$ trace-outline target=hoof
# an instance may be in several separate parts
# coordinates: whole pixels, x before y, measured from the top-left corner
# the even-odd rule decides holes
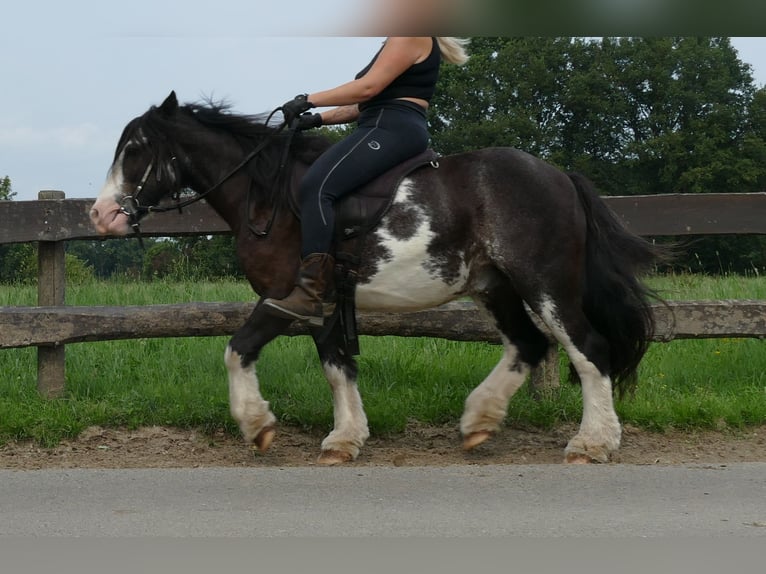
[[[609,456],[608,451],[604,448],[593,448],[589,449],[573,448],[569,448],[565,450],[565,458],[564,462],[568,464],[590,464],[605,463],[609,462]]]
[[[596,464],[602,462],[582,453],[567,453],[564,462],[567,464]]]
[[[577,436],[570,440],[565,450],[565,463],[572,464],[608,463],[610,458],[610,454],[617,451],[619,446],[619,439],[611,447],[604,443],[595,441],[587,442],[579,436]]]
[[[331,466],[343,464],[354,461],[352,455],[348,453],[335,450],[322,451],[317,460],[318,464],[325,466]]]
[[[484,430],[480,431],[474,432],[466,436],[463,441],[463,448],[465,451],[469,451],[480,445],[493,436],[493,432]]]
[[[271,444],[275,435],[275,427],[270,425],[263,428],[255,438],[253,442],[262,454],[267,451]]]

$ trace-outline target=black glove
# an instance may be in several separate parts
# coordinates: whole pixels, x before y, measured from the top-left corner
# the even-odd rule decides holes
[[[302,114],[315,106],[307,100],[307,94],[301,94],[282,105],[282,111],[285,122],[288,126],[292,126],[297,118]]]
[[[322,117],[319,113],[305,113],[300,115],[297,122],[296,129],[300,131],[316,128],[320,127],[323,124]]]

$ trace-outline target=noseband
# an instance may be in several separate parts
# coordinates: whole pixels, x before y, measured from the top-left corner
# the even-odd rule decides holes
[[[144,187],[153,168],[153,161],[150,161],[139,184],[137,186],[134,195],[125,196],[120,202],[120,212],[124,214],[128,217],[129,223],[141,242],[139,223],[140,218],[151,211],[151,206],[141,206],[138,200],[140,194]],[[175,156],[172,156],[171,161],[175,161]],[[158,182],[160,179],[158,172]]]

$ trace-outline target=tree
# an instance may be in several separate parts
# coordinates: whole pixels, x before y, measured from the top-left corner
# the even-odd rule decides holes
[[[603,195],[623,195],[665,193],[739,192],[763,191],[766,186],[766,90],[755,90],[749,66],[741,62],[727,37],[659,37],[655,38],[606,38],[590,40],[574,38],[473,38],[469,48],[471,57],[464,67],[444,66],[432,105],[431,126],[433,145],[443,155],[495,145],[519,147],[566,170],[580,171],[593,180]],[[684,267],[715,272],[741,271],[766,268],[766,241],[759,237],[704,238],[690,247]]]
[[[747,127],[744,131],[743,140],[743,148],[745,156],[752,159],[753,163],[758,166],[766,166],[766,87],[758,90],[754,95],[747,112]],[[753,185],[754,191],[766,191],[766,173],[762,170],[758,170],[752,177],[754,181]]]
[[[500,146],[518,147],[542,157],[548,157],[559,139],[562,117],[560,113],[560,95],[567,77],[568,56],[572,41],[567,38],[473,38],[470,47],[471,58],[462,67],[448,66],[443,67],[436,95],[433,100],[431,128],[435,148],[441,153],[450,154],[481,147]]]
[[[614,79],[626,96],[630,114],[626,124],[628,138],[626,142],[635,191],[646,193],[646,185],[638,182],[650,180],[656,187],[655,192],[674,192],[751,191],[764,167],[756,165],[746,151],[744,143],[748,133],[747,112],[754,93],[752,77],[747,66],[739,61],[727,38],[654,38],[650,39],[626,39],[619,42],[616,51],[623,54],[620,75]]]
[[[234,237],[230,235],[214,235],[208,237],[204,236],[184,237],[177,240],[183,259],[183,274],[190,278],[207,278],[242,277],[241,269],[237,258]]]
[[[20,274],[19,267],[22,261],[26,261],[26,247],[22,244],[14,244],[12,245],[0,245],[0,281],[5,283],[18,281]],[[0,181],[0,201],[11,201],[16,194],[11,190],[11,181],[9,177],[5,175]]]
[[[74,241],[66,242],[66,250],[68,254],[75,255],[91,268],[96,277],[103,279],[112,277],[117,274],[133,277],[140,277],[142,270],[145,253],[135,238],[130,237],[121,239]],[[143,238],[147,250],[154,244],[155,240],[151,238]]]
[[[30,243],[19,243],[21,244],[0,245],[0,282],[8,284],[21,283],[29,283],[37,279],[37,253],[35,245]]]
[[[144,259],[142,274],[145,279],[158,279],[172,276],[177,273],[182,257],[178,244],[173,240],[155,242],[146,252]]]
[[[750,68],[739,60],[727,38],[604,38],[600,41],[568,38],[475,38],[470,45],[471,58],[463,68],[445,66],[433,105],[431,128],[435,148],[443,154],[497,145],[520,147],[565,169],[585,172],[605,194],[626,194],[667,192],[756,191],[762,186],[766,165],[761,161],[763,136],[749,119],[756,98]]]
[[[9,177],[5,175],[0,181],[0,200],[12,200],[16,193],[12,192],[11,181]]]

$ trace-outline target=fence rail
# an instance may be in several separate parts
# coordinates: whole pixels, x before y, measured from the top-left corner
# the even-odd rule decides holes
[[[65,304],[64,243],[71,240],[102,239],[92,228],[87,214],[93,199],[65,199],[62,192],[44,191],[38,201],[0,202],[0,244],[38,242],[38,307],[0,307],[0,349],[29,346],[38,346],[38,389],[47,396],[57,396],[64,390],[64,345],[78,342],[136,338],[228,335],[237,330],[252,309],[252,303],[190,303],[186,304],[113,307],[72,307]],[[645,236],[674,236],[720,234],[766,234],[766,193],[724,193],[720,194],[680,194],[604,198],[610,207],[632,232]],[[766,301],[738,300],[734,301],[679,301],[653,307],[658,327],[655,339],[661,342],[677,338],[766,337]],[[430,310],[396,315],[361,312],[359,319],[359,334],[437,337],[465,341],[498,341],[497,333],[472,304],[460,302]],[[184,209],[183,213],[156,214],[141,224],[143,235],[168,237],[230,233],[229,227],[206,203],[200,202]],[[287,334],[298,335],[307,331],[295,325]]]
[[[137,306],[51,307],[0,307],[0,323],[3,327],[0,349],[36,346],[58,346],[73,343],[141,338],[190,337],[231,335],[242,325],[254,307],[253,303],[196,303]],[[654,341],[668,341],[676,339],[766,337],[766,301],[750,300],[673,301],[665,305],[652,305],[657,326]],[[393,335],[407,337],[435,337],[461,341],[501,342],[496,329],[471,302],[453,302],[433,309],[399,314],[366,312],[359,315],[358,330],[361,335]],[[309,332],[304,326],[293,324],[286,335],[305,335]]]

